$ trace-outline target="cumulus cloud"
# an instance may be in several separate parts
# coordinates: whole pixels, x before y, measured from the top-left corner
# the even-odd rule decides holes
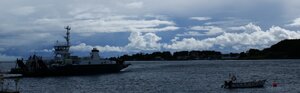
[[[164,45],[164,48],[168,49],[181,50],[202,49],[210,49],[215,48],[221,50],[222,48],[226,48],[233,49],[240,52],[240,51],[244,51],[250,48],[259,48],[259,49],[268,47],[269,46],[284,39],[299,39],[300,37],[300,31],[293,31],[289,30],[276,26],[274,26],[265,31],[261,30],[260,27],[255,25],[251,23],[248,24],[248,25],[237,27],[240,30],[252,30],[250,31],[244,31],[240,33],[234,33],[226,32],[221,35],[215,37],[198,40],[194,38],[183,38],[182,40],[178,40],[174,41],[170,44]]]
[[[288,26],[292,26],[299,27],[300,25],[300,18],[295,18],[297,19],[294,19],[292,23],[288,24]]]
[[[205,32],[204,33],[203,35],[211,36],[212,35],[218,35],[224,32],[224,30],[222,28],[214,26],[194,26],[190,27],[190,30],[203,31],[207,31]]]
[[[250,23],[244,26],[234,27],[230,27],[227,29],[233,30],[242,31],[248,33],[252,33],[258,31],[262,31],[262,29],[258,26],[257,26],[252,23]]]
[[[126,46],[127,49],[134,50],[160,50],[161,44],[157,42],[160,41],[162,38],[153,33],[149,33],[143,34],[140,32],[132,32],[128,39],[130,43],[127,45]]]
[[[176,50],[203,50],[211,48],[214,45],[210,43],[203,42],[194,38],[185,38],[180,41],[173,41],[172,44],[164,44],[163,47],[167,49]]]
[[[84,43],[80,43],[80,44],[73,46],[71,46],[70,50],[73,51],[84,51],[85,52],[90,51],[94,48],[96,48],[101,52],[124,52],[124,49],[122,47],[108,46],[110,45],[100,46],[96,46],[88,45]]]
[[[211,37],[202,39],[197,39],[197,36],[203,35],[203,34],[196,32],[191,31],[186,33],[180,34],[183,35],[190,36],[194,35],[195,37],[184,38],[180,39],[179,37],[174,37],[169,44],[165,43],[158,42],[163,39],[154,33],[148,32],[147,33],[141,32],[132,32],[128,38],[129,43],[124,46],[111,46],[107,45],[103,46],[97,45],[90,45],[83,43],[71,47],[71,51],[89,51],[93,48],[97,48],[103,52],[128,52],[151,51],[158,51],[162,49],[165,50],[201,50],[214,49],[222,51],[225,48],[231,50],[237,51],[239,52],[244,51],[250,48],[256,48],[260,49],[265,48],[280,41],[284,39],[295,39],[300,38],[300,31],[293,31],[289,30],[276,26],[274,26],[264,31],[258,26],[252,23],[242,26],[234,27],[230,27],[226,30],[239,30],[239,32],[225,31],[223,28],[221,33],[215,37]],[[197,30],[210,30],[214,28],[219,28],[214,26],[195,26],[190,29]],[[181,35],[176,35],[179,36]]]
[[[212,19],[211,17],[190,17],[191,20],[204,21]]]
[[[84,43],[77,45],[71,47],[71,50],[76,51],[89,51],[93,49],[94,48],[96,48],[103,52],[130,52],[143,51],[156,50],[160,50],[161,46],[161,45],[158,41],[162,40],[160,39],[162,38],[153,33],[146,33],[144,34],[140,32],[132,32],[128,38],[129,42],[126,46],[111,46],[107,45],[103,46],[96,46],[88,45]]]

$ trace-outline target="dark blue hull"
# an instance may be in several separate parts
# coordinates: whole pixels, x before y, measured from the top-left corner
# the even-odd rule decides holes
[[[54,76],[62,76],[79,75],[91,75],[98,74],[109,73],[113,73],[120,72],[120,70],[121,70],[128,67],[131,64],[94,64],[92,65],[73,65],[59,66],[53,67],[46,69],[40,69],[29,71],[24,70],[16,68],[17,69],[12,69],[10,73],[13,74],[22,74],[22,76],[29,77],[37,77]]]

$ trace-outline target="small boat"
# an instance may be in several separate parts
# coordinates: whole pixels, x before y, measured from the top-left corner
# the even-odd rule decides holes
[[[259,80],[257,81],[242,82],[236,82],[228,81],[228,82],[226,81],[225,80],[224,85],[222,85],[222,87],[227,89],[242,88],[263,88],[265,84],[266,80]]]

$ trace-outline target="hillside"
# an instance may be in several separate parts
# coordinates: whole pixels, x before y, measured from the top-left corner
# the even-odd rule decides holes
[[[273,45],[269,48],[264,49],[262,52],[262,54],[263,52],[266,58],[283,59],[293,59],[298,58],[296,59],[300,58],[300,39],[288,39],[290,40],[285,40],[281,41],[278,43],[274,45]]]

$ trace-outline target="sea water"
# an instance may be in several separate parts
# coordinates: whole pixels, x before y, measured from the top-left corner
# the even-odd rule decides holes
[[[300,60],[196,60],[192,61],[138,61],[130,62],[132,65],[118,73],[86,76],[66,76],[54,77],[32,78],[21,78],[19,85],[21,93],[300,93]],[[249,81],[265,79],[267,80],[264,88],[233,89],[226,89],[220,88],[224,81],[224,80],[228,80],[229,73],[233,74],[237,77],[238,81]],[[8,70],[10,67],[14,67],[15,63],[0,63],[0,67],[2,71]],[[272,82],[278,83],[278,87],[271,87]],[[15,86],[9,85],[13,88]]]

